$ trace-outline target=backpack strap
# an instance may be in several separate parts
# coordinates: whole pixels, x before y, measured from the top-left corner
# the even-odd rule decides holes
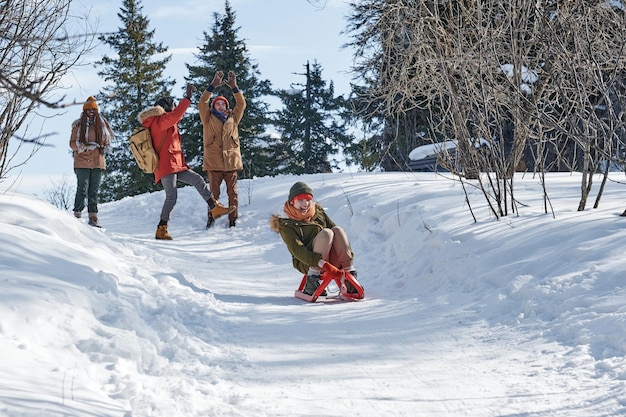
[[[166,137],[167,133],[169,129],[165,129],[167,130],[165,131],[162,139],[159,145],[159,146],[156,151],[157,155],[160,154],[160,150],[163,144]]]

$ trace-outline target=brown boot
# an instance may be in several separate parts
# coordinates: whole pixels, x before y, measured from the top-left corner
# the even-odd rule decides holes
[[[98,217],[96,213],[89,213],[88,215],[89,217],[88,224],[91,226],[100,228],[101,227],[98,222]]]
[[[211,210],[211,214],[213,219],[217,219],[222,216],[226,214],[229,214],[235,211],[235,206],[227,207],[223,206],[219,201],[214,200],[214,206]]]
[[[73,213],[75,218],[80,219],[82,214],[80,211],[74,211],[74,213]]]
[[[167,229],[167,225],[162,225],[158,227],[156,231],[155,239],[166,240],[173,240],[172,236],[168,233]]]

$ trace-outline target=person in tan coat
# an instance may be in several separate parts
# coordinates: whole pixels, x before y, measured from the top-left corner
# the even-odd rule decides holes
[[[215,218],[219,217],[233,211],[233,207],[225,207],[218,202],[201,176],[187,166],[183,152],[178,125],[191,103],[192,94],[195,87],[191,84],[187,84],[185,97],[177,105],[172,97],[163,97],[156,101],[155,105],[140,112],[137,118],[143,127],[150,129],[154,148],[159,150],[159,164],[154,174],[156,183],[161,183],[165,192],[165,200],[160,214],[160,218],[155,235],[155,239],[166,240],[173,240],[172,236],[168,232],[167,228],[170,217],[177,200],[177,181],[194,186],[198,192],[208,205],[208,212]]]
[[[198,105],[199,113],[203,128],[203,170],[207,172],[210,188],[215,197],[219,199],[221,182],[225,182],[228,199],[228,207],[232,206],[236,209],[229,215],[229,227],[234,227],[238,216],[237,172],[243,169],[238,128],[246,107],[246,102],[242,93],[238,88],[234,71],[229,71],[227,80],[223,81],[223,71],[217,71],[212,82],[202,95]],[[236,103],[234,108],[230,111],[228,100],[223,96],[217,96],[211,100],[214,89],[225,83],[232,91]],[[209,212],[207,224],[207,228],[213,226],[215,220]]]
[[[88,218],[88,224],[95,227],[100,227],[98,216],[98,192],[103,172],[106,168],[105,151],[109,146],[114,137],[111,127],[104,117],[99,114],[97,100],[91,95],[83,105],[81,116],[72,123],[72,127],[69,145],[73,152],[73,165],[77,180],[77,184],[73,211],[76,218],[80,218],[85,207],[85,199],[87,200]]]

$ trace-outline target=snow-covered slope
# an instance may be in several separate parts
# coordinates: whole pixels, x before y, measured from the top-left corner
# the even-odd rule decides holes
[[[614,416],[626,414],[625,376],[626,320],[623,243],[626,238],[626,219],[618,216],[625,208],[624,185],[611,181],[598,209],[576,212],[580,185],[577,176],[553,174],[547,180],[555,215],[544,214],[540,183],[529,176],[516,178],[516,195],[520,214],[492,220],[478,190],[469,187],[476,223],[472,221],[461,185],[432,173],[358,173],[239,180],[241,216],[236,228],[229,229],[222,218],[211,231],[204,230],[206,207],[193,188],[182,188],[169,228],[174,241],[155,241],[154,233],[164,195],[161,191],[100,205],[100,220],[106,230],[97,230],[34,197],[11,193],[0,194],[0,347],[0,416],[348,416]],[[366,289],[366,299],[353,303],[307,303],[292,297],[300,279],[279,236],[267,227],[270,215],[279,211],[292,183],[306,181],[333,219],[347,230],[355,251],[359,279]]]

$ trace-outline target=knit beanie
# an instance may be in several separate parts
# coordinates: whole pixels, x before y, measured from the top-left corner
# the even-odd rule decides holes
[[[215,103],[218,101],[223,101],[225,104],[227,109],[229,107],[229,103],[227,99],[223,96],[218,96],[213,99],[211,104],[211,108],[214,109]]]
[[[290,189],[288,200],[289,202],[293,202],[296,197],[300,197],[301,195],[310,196],[309,200],[312,199],[313,193],[312,189],[308,185],[303,182],[296,182]]]
[[[174,101],[173,97],[163,97],[156,101],[155,106],[159,106],[163,108],[166,112],[170,112],[173,110],[174,106]]]
[[[89,96],[83,106],[83,110],[92,109],[96,109],[94,110],[98,111],[98,106],[95,97],[91,96]]]

